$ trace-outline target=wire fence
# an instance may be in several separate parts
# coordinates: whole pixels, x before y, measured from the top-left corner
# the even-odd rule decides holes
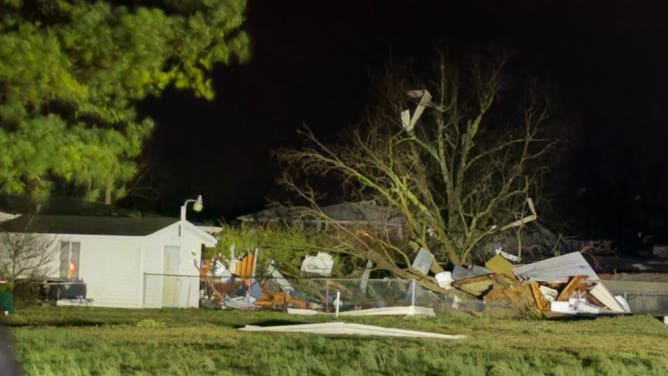
[[[143,306],[147,308],[174,307],[187,307],[261,309],[286,310],[290,308],[308,309],[323,312],[342,312],[365,309],[414,306],[432,308],[435,313],[464,313],[487,316],[506,317],[524,316],[521,306],[496,300],[485,301],[455,290],[443,294],[434,292],[420,286],[416,281],[396,278],[286,278],[282,276],[260,276],[253,278],[243,278],[232,275],[223,276],[144,273]],[[619,281],[605,280],[605,284],[613,294],[623,296],[628,302],[633,313],[644,313],[668,317],[668,282]],[[244,305],[236,305],[240,301],[244,301]]]
[[[419,306],[433,309],[435,313],[456,312],[483,313],[492,306],[477,299],[461,299],[453,290],[451,295],[435,293],[419,285],[416,281],[394,278],[371,279],[349,278],[279,278],[270,277],[253,280],[238,278],[221,279],[208,277],[201,294],[200,306],[214,308],[225,307],[225,302],[217,294],[223,294],[225,299],[250,298],[256,308],[283,310],[290,308],[302,308],[326,312],[343,312],[357,310],[378,308]],[[496,310],[506,311],[514,307],[499,304]]]
[[[413,306],[431,308],[437,314],[449,312],[463,312],[483,315],[487,313],[498,315],[512,315],[515,307],[508,304],[495,304],[457,294],[454,290],[449,294],[435,293],[419,285],[416,281],[396,278],[299,278],[269,277],[243,278],[235,276],[210,276],[150,273],[144,273],[143,306],[147,308],[177,307],[182,308],[197,307],[219,309],[231,308],[285,310],[293,308],[314,310],[322,312],[342,312],[367,309],[393,307],[408,307]]]
[[[235,276],[211,276],[145,273],[143,302],[145,308],[176,307],[197,307],[217,309],[231,308],[285,310],[293,308],[314,310],[322,312],[342,312],[367,309],[394,307],[408,307],[413,306],[431,308],[437,314],[444,313],[463,312],[482,315],[491,314],[498,316],[514,316],[518,308],[511,304],[502,304],[482,301],[451,290],[451,294],[436,293],[421,286],[415,281],[396,278],[299,278],[269,277],[243,278]]]
[[[633,313],[645,313],[660,316],[668,316],[668,282],[662,281],[644,281],[622,280],[604,280],[603,282],[608,289],[614,294],[623,296],[628,303]]]

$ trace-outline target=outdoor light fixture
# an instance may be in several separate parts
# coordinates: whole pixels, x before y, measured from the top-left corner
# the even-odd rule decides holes
[[[202,195],[198,195],[197,199],[189,199],[185,201],[181,207],[180,215],[180,219],[183,221],[187,220],[186,219],[186,211],[187,205],[189,202],[193,202],[193,207],[192,207],[195,212],[201,212],[203,208],[203,202]]]

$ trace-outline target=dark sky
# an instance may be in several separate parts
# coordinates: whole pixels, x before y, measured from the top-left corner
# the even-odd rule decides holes
[[[384,1],[380,0],[336,1],[249,1],[248,5],[246,26],[253,43],[253,60],[242,66],[222,67],[214,73],[217,98],[211,103],[190,98],[187,94],[172,93],[146,103],[145,110],[157,120],[157,126],[143,159],[147,169],[140,185],[153,187],[151,210],[174,215],[183,199],[203,194],[206,210],[201,217],[231,217],[261,208],[273,185],[275,172],[268,153],[273,148],[297,144],[296,130],[305,123],[327,138],[359,119],[370,100],[370,76],[392,60],[433,58],[436,44],[457,50],[476,46],[514,49],[527,67],[556,83],[573,119],[578,123],[571,164],[560,170],[566,190],[562,198],[570,216],[578,219],[587,233],[605,235],[639,231],[665,231],[667,166],[665,109],[668,83],[668,8],[660,2],[598,1]]]

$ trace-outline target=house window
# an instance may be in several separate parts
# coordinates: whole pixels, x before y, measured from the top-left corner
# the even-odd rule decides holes
[[[79,279],[79,266],[80,246],[80,242],[62,241],[60,248],[60,278],[69,279]]]

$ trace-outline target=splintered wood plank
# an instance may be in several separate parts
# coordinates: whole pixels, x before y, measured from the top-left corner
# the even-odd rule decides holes
[[[544,311],[549,310],[549,305],[547,301],[541,292],[539,286],[536,282],[530,282],[529,285],[533,296],[537,306],[541,311]]]
[[[573,292],[577,290],[580,285],[580,282],[588,277],[587,275],[577,275],[572,277],[566,285],[561,291],[558,295],[556,299],[558,301],[566,301],[572,296]]]

